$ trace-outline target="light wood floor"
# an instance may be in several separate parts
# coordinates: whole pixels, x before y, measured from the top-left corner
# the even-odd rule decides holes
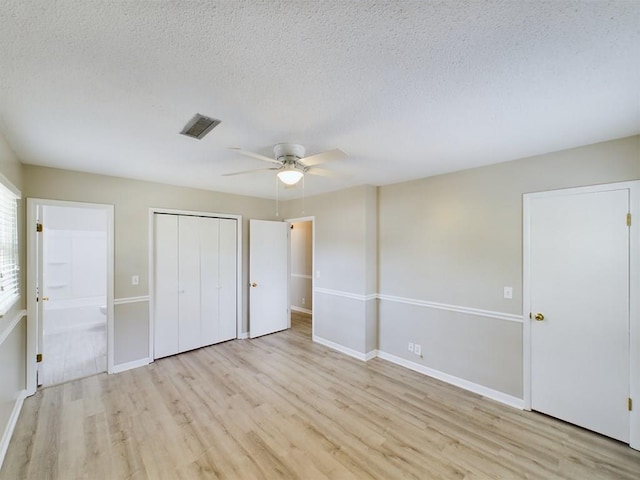
[[[310,324],[296,316],[292,330],[252,340],[234,341],[163,359],[149,366],[111,376],[103,374],[44,389],[26,400],[0,476],[4,479],[190,479],[209,478],[232,479],[479,479],[483,478],[580,479],[640,479],[640,453],[623,444],[536,413],[517,411],[379,359],[364,363],[310,342]]]
[[[106,359],[106,324],[96,325],[85,328],[44,335],[43,348],[44,363],[43,368],[43,385],[49,386],[92,375],[106,371],[107,364]]]

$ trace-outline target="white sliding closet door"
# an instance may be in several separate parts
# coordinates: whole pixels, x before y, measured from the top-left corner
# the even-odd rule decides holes
[[[155,327],[154,332],[154,358],[160,358],[179,352],[178,337],[178,215],[154,215],[155,225],[155,240],[154,259],[155,263],[154,306]]]
[[[199,233],[201,221],[201,217],[180,216],[178,221],[179,227],[178,263],[179,283],[179,351],[190,350],[202,346],[201,337],[201,296],[200,273],[201,268],[200,247],[200,237]]]
[[[233,219],[167,214],[155,214],[155,231],[154,348],[154,359],[236,338],[237,298],[237,222]]]
[[[201,344],[207,345],[219,342],[219,263],[218,256],[219,228],[220,219],[215,218],[199,218],[200,273],[200,326]]]
[[[228,219],[219,219],[219,319],[220,317],[219,341],[225,341],[236,337],[237,281],[237,235],[236,220]]]

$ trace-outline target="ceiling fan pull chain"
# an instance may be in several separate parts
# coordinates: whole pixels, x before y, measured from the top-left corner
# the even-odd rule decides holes
[[[306,213],[305,212],[305,178],[303,175],[302,182],[303,195],[302,202],[302,214]]]
[[[276,195],[276,217],[279,217],[279,198],[278,177],[276,176],[273,178],[275,179]]]

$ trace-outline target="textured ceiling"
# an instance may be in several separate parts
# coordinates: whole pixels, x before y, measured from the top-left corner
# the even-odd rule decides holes
[[[254,1],[59,1],[0,0],[0,130],[22,162],[270,198],[276,195],[273,171],[226,178],[220,174],[270,165],[229,151],[229,147],[240,147],[270,156],[275,142],[301,142],[310,154],[339,147],[351,156],[345,161],[325,165],[342,176],[335,178],[306,177],[306,195],[362,184],[381,185],[598,142],[640,133],[640,1],[350,1],[344,0]],[[223,121],[202,141],[177,134],[196,111]],[[298,188],[279,192],[283,199],[302,195]]]

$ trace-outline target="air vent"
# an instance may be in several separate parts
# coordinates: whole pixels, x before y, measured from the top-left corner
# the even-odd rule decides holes
[[[204,116],[200,114],[196,114],[185,126],[180,133],[187,136],[198,139],[202,139],[207,134],[214,128],[222,122],[219,120]]]

